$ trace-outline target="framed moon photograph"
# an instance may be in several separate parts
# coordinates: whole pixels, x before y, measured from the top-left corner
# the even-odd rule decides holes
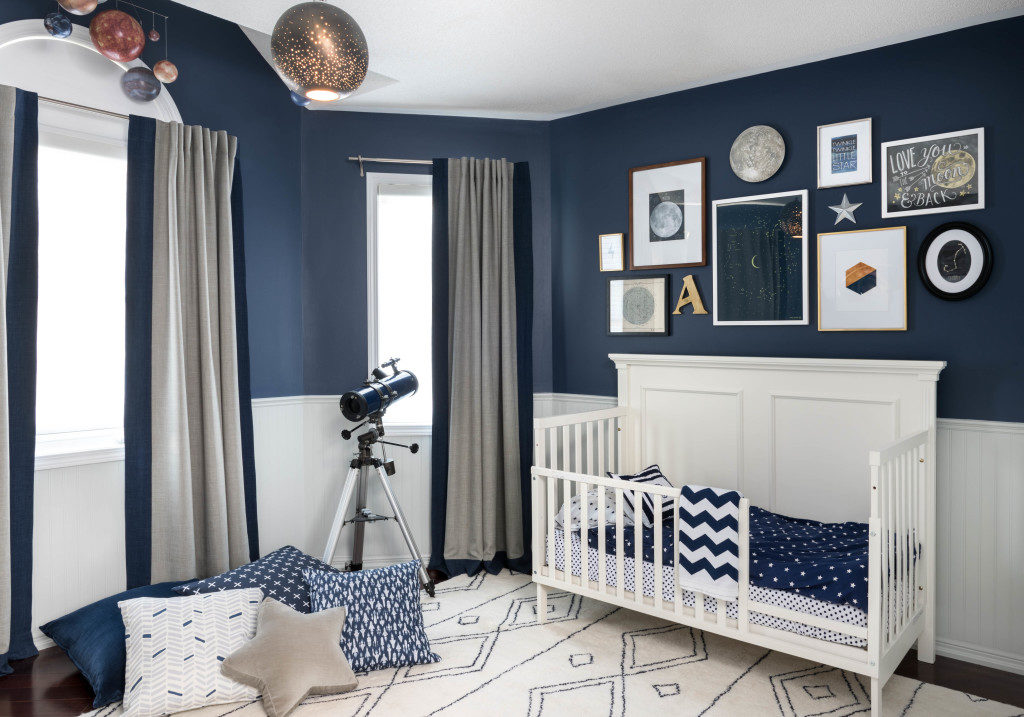
[[[818,331],[899,331],[907,329],[907,294],[906,227],[882,228],[818,234]]]
[[[951,222],[936,227],[927,235],[918,251],[918,268],[920,276],[926,287],[933,295],[946,300],[960,300],[968,298],[979,292],[987,282],[991,273],[993,260],[992,250],[986,235],[974,225],[962,222]]]
[[[984,165],[984,128],[967,130],[881,143],[881,159],[883,166],[881,206],[883,218],[983,209],[985,204]]]
[[[713,201],[712,209],[713,235],[712,257],[714,290],[713,325],[776,325],[809,323],[808,271],[807,243],[808,227],[807,208],[808,190],[785,192]]]
[[[872,124],[871,117],[852,121],[822,125],[817,128],[818,189],[872,183]]]
[[[624,238],[622,233],[617,233],[613,234],[603,234],[599,235],[599,271],[604,272],[620,272],[625,270],[624,260]]]
[[[702,266],[706,264],[705,241],[705,158],[700,158],[634,168],[629,170],[629,268],[634,270],[660,268]]]
[[[658,336],[668,335],[669,330],[668,297],[669,275],[664,275],[629,278],[608,278],[607,335]]]

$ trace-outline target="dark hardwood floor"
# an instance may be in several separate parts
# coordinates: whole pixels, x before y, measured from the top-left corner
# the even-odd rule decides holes
[[[65,654],[56,648],[42,650],[38,657],[12,663],[15,673],[0,679],[0,717],[62,717],[81,714],[91,707],[92,691]],[[897,670],[897,674],[1024,708],[1024,676],[991,669],[939,656],[934,665],[919,663],[912,651]]]

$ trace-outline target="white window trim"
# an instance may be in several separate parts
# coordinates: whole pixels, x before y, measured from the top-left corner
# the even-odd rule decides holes
[[[376,199],[381,185],[406,184],[432,186],[432,174],[366,172],[367,247],[367,317],[368,335],[367,373],[377,366],[379,351],[377,311],[378,303],[377,268],[377,204]],[[420,435],[429,434],[432,428],[431,424],[388,423],[386,427],[394,435]]]

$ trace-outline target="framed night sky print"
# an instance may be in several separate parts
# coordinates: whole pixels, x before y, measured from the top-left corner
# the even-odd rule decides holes
[[[695,159],[634,168],[629,170],[629,269],[643,269],[702,266],[706,264],[705,245],[705,158]]]
[[[794,191],[714,201],[712,205],[713,239],[714,325],[776,325],[809,323],[807,232],[807,190]]]

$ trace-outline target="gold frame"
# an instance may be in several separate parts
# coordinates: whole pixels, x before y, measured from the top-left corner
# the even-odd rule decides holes
[[[613,233],[599,234],[598,238],[599,246],[599,273],[620,272],[628,270],[627,262],[626,264],[624,233]],[[602,265],[603,250],[602,241],[603,237],[613,237],[615,236],[619,237],[619,246],[621,262],[621,268],[617,269],[605,269]]]
[[[822,332],[855,332],[878,331],[908,331],[908,301],[909,285],[907,257],[907,226],[900,226],[850,230],[835,232],[821,232],[817,234],[817,331]],[[904,282],[903,321],[903,327],[875,328],[831,328],[827,329],[821,327],[821,314],[822,306],[821,297],[822,275],[822,237],[826,236],[852,234],[860,234],[869,232],[897,230],[902,230],[903,239]]]
[[[874,140],[873,125],[873,118],[868,117],[858,119],[831,123],[817,126],[816,133],[816,177],[817,189],[822,190],[850,186],[859,186],[873,183],[874,168],[873,153],[873,144]],[[868,159],[871,164],[871,168],[869,172],[867,181],[832,185],[825,186],[821,185],[821,132],[824,128],[856,123],[868,121],[868,126],[870,138],[867,153]]]

